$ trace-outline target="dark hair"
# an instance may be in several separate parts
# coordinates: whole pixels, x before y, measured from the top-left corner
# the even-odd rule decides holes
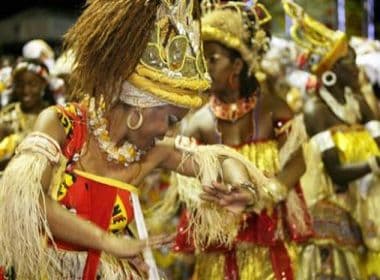
[[[257,95],[259,92],[259,83],[254,74],[250,74],[249,72],[249,68],[247,64],[242,58],[239,52],[235,50],[229,48],[225,48],[228,50],[229,54],[229,58],[233,61],[238,58],[242,60],[243,62],[243,67],[240,73],[239,79],[240,85],[240,96],[244,98],[248,98],[252,96],[256,93]]]

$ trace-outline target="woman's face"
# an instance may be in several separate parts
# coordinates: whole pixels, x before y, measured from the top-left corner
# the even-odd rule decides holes
[[[38,106],[42,100],[42,96],[45,89],[47,85],[46,81],[36,74],[32,72],[28,71],[24,71],[17,73],[14,77],[13,81],[14,85],[14,94],[17,99],[21,104],[24,109],[31,109]]]
[[[138,148],[145,150],[149,149],[155,145],[156,141],[162,140],[168,131],[174,127],[187,113],[189,109],[177,107],[172,105],[166,105],[157,107],[142,109],[143,123],[141,127],[136,131],[135,135],[132,135],[132,140]]]
[[[231,60],[229,50],[218,43],[214,42],[204,42],[204,49],[205,57],[207,62],[208,70],[212,80],[212,84],[209,90],[212,93],[217,95],[222,94],[229,89],[229,85],[228,80],[231,75],[233,75],[233,61]]]
[[[352,88],[356,88],[358,87],[359,75],[359,70],[356,64],[356,58],[355,51],[351,48],[349,48],[348,54],[340,59],[333,65],[332,70],[334,72],[337,74],[339,80],[344,84],[351,87]]]

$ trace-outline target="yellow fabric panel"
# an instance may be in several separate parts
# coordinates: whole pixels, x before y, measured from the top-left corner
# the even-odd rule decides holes
[[[240,147],[236,148],[237,151],[243,155],[253,163],[261,170],[265,172],[268,175],[272,175],[278,172],[279,168],[279,152],[278,145],[276,141],[265,141],[259,142],[254,143],[246,144]]]
[[[239,269],[239,276],[240,280],[262,279],[263,280],[274,280],[276,279],[273,271],[269,253],[268,247],[256,246],[252,247],[250,246],[247,248],[242,248],[237,250],[237,261]]]
[[[139,190],[135,186],[110,178],[100,176],[96,175],[86,172],[75,169],[74,173],[80,176],[109,186],[124,190],[138,194],[139,194]]]
[[[376,143],[370,134],[365,130],[353,130],[355,131],[339,132],[341,131],[333,133],[333,139],[335,144],[339,151],[340,160],[344,163],[355,163],[365,161],[372,156],[376,155],[380,155],[379,149]]]
[[[113,212],[108,230],[115,233],[116,232],[123,232],[127,226],[128,224],[128,214],[123,202],[119,196],[120,195],[117,195],[115,200]]]
[[[273,271],[268,248],[259,246],[250,246],[248,245],[241,248],[237,248],[236,253],[237,263],[239,270],[239,280],[246,280],[259,279],[262,280],[276,280]],[[194,279],[199,280],[224,280],[225,275],[224,271],[225,265],[225,257],[223,253],[205,253],[197,256],[197,259],[195,268]]]

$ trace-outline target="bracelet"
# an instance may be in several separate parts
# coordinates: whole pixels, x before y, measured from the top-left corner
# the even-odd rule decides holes
[[[277,180],[271,180],[264,188],[264,189],[274,202],[276,203],[280,201],[285,199],[288,191],[286,186],[284,184]]]
[[[244,211],[247,212],[252,212],[255,206],[259,199],[259,193],[257,189],[252,183],[247,181],[240,184],[240,188],[241,187],[247,190],[251,193],[253,198],[253,202],[249,204],[247,204]]]
[[[246,189],[253,195],[254,201],[258,201],[259,197],[259,194],[257,188],[250,182],[244,182],[240,184],[240,186]]]
[[[380,175],[380,166],[378,164],[377,160],[375,156],[373,156],[369,158],[368,161],[367,161],[372,173],[374,173],[376,175]]]

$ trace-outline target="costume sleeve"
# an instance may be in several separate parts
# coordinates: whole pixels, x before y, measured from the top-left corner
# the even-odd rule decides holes
[[[380,135],[380,121],[374,120],[372,120],[365,124],[365,127],[370,134],[371,134],[373,138],[378,138]]]
[[[189,224],[192,230],[192,237],[195,242],[195,247],[200,248],[214,244],[221,244],[231,247],[241,225],[242,217],[212,203],[205,202],[198,197],[203,192],[202,185],[210,185],[219,178],[223,178],[223,174],[222,165],[223,159],[231,158],[240,162],[246,169],[249,176],[249,181],[257,188],[259,200],[254,211],[259,212],[268,205],[272,205],[275,199],[280,195],[277,191],[270,188],[272,179],[266,177],[261,171],[242,155],[236,151],[224,145],[197,145],[185,137],[176,138],[176,148],[183,152],[183,161],[191,159],[198,168],[198,175],[195,179],[178,174],[174,174],[171,187],[176,187],[181,201],[184,202],[190,214],[189,220]]]

